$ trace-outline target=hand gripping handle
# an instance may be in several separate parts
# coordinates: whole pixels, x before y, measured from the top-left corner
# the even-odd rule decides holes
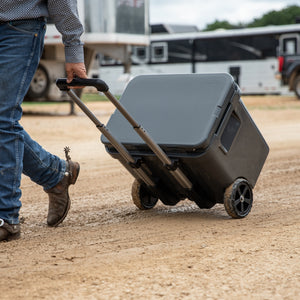
[[[61,91],[67,91],[71,88],[70,87],[92,86],[96,88],[100,92],[107,92],[109,89],[108,85],[102,80],[98,79],[91,79],[75,78],[69,83],[67,83],[67,79],[65,78],[61,78],[56,80],[56,84]]]

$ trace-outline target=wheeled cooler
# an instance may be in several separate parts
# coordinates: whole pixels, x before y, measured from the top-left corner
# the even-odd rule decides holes
[[[166,205],[176,205],[179,201],[187,198],[193,201],[201,208],[211,208],[217,203],[223,203],[229,215],[235,218],[245,217],[251,210],[253,199],[252,192],[269,151],[267,144],[241,101],[239,88],[229,74],[222,73],[218,74],[146,75],[135,77],[128,85],[119,102],[111,95],[106,84],[100,80],[94,81],[85,80],[84,85],[94,85],[108,97],[117,107],[105,128],[73,93],[69,92],[72,98],[89,116],[103,134],[101,139],[110,155],[119,160],[136,179],[132,187],[133,202],[141,209],[148,209],[154,207],[159,198]],[[66,89],[65,81],[58,79],[58,86],[62,89]],[[79,85],[80,82],[75,81],[72,85]]]

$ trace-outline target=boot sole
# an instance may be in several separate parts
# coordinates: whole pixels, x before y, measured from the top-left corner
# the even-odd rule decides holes
[[[9,241],[16,240],[20,239],[21,235],[20,231],[19,233],[14,234],[7,237],[6,241]]]
[[[7,242],[20,239],[21,235],[21,234],[19,231],[18,233],[12,234],[7,234],[9,235],[5,238],[1,240],[0,241],[1,242]]]

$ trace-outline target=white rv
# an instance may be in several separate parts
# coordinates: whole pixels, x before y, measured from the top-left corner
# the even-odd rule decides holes
[[[80,18],[84,26],[85,32],[82,38],[85,45],[85,61],[88,73],[91,75],[91,70],[96,53],[104,55],[108,55],[123,64],[126,72],[130,65],[131,48],[134,46],[145,46],[149,44],[149,0],[78,0],[78,7]],[[47,100],[61,100],[61,94],[54,83],[58,77],[65,77],[64,61],[64,48],[61,40],[61,36],[49,19],[46,33],[44,50],[39,67],[33,79],[29,90],[26,99],[31,101],[36,99]]]
[[[127,82],[120,62],[102,56],[100,72],[101,78],[111,82],[112,89],[121,94],[126,84],[133,76],[144,74],[181,73],[203,73],[226,72],[231,74],[239,85],[243,94],[289,94],[288,88],[282,85],[276,77],[278,72],[278,59],[280,40],[288,38],[296,40],[295,36],[299,38],[300,24],[273,26],[228,30],[220,30],[205,32],[199,32],[195,27],[177,26],[162,24],[152,25],[152,32],[149,46],[133,46],[131,74],[127,74]],[[293,48],[294,43],[290,43]]]

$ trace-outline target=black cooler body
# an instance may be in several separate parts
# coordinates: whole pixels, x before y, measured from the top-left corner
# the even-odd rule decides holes
[[[170,173],[170,169],[163,164],[136,132],[118,110],[114,112],[107,124],[107,128],[116,139],[121,142],[137,162],[137,166],[143,169],[155,182],[155,189],[150,191],[166,205],[173,205],[186,198],[196,202],[200,208],[209,208],[218,203],[223,203],[224,191],[229,186],[238,178],[245,178],[253,189],[269,152],[268,146],[245,107],[240,98],[240,91],[230,74],[224,73],[213,74],[144,75],[135,77],[128,85],[119,101],[139,124],[147,131],[150,136],[164,151],[173,162],[173,168],[180,168],[192,184],[193,188],[188,191],[182,188]],[[135,176],[130,165],[123,159],[106,138],[102,135],[101,139],[110,155],[118,160]]]

